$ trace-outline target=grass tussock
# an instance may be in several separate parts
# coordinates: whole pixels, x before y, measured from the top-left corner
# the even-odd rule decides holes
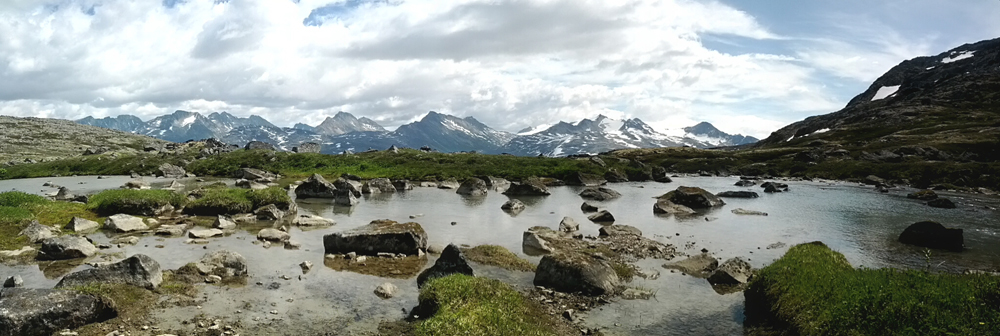
[[[248,213],[262,206],[273,204],[280,208],[286,208],[293,202],[285,190],[275,187],[259,190],[225,188],[210,188],[203,191],[201,198],[191,201],[186,205],[185,212],[192,215],[212,216],[222,214],[229,214]]]
[[[52,201],[37,195],[14,191],[0,193],[0,250],[16,250],[28,244],[27,238],[18,236],[21,231],[33,220],[37,220],[42,224],[57,227],[61,227],[66,224],[74,217],[79,217],[97,221],[100,219],[97,214],[89,210],[87,206],[79,203]]]
[[[184,202],[183,196],[172,191],[166,190],[145,190],[117,189],[115,190],[105,190],[91,197],[87,205],[89,210],[93,211],[102,216],[109,216],[117,214],[125,214],[151,216],[150,209],[157,209],[169,205],[176,207],[180,207]]]
[[[464,275],[453,275],[429,281],[421,291],[419,297],[421,307],[432,310],[433,314],[427,319],[419,322],[414,326],[414,335],[489,335],[493,336],[514,335],[554,335],[553,324],[534,302],[527,299],[507,284],[492,279],[472,277]]]
[[[537,266],[521,258],[504,247],[495,245],[482,245],[471,248],[463,249],[463,253],[467,259],[482,264],[495,266],[510,270],[528,272],[534,272]]]
[[[937,274],[913,270],[852,268],[843,256],[821,244],[814,243],[792,247],[786,255],[758,273],[745,293],[747,302],[747,324],[752,334],[854,335],[1000,335],[1000,276]]]
[[[107,328],[116,329],[120,326],[125,325],[135,329],[145,324],[151,310],[156,306],[158,295],[151,291],[134,286],[118,284],[91,284],[83,286],[73,287],[72,289],[88,294],[102,297],[110,301],[119,313],[117,317],[104,322],[86,325],[75,330],[80,336],[103,335],[107,334]]]

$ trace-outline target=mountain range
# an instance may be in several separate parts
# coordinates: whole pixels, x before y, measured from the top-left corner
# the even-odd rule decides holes
[[[617,149],[683,146],[703,148],[741,145],[754,143],[758,140],[749,136],[727,134],[704,122],[684,129],[679,135],[668,135],[658,132],[640,119],[615,120],[601,115],[593,120],[584,119],[574,123],[561,122],[554,125],[530,128],[516,134],[493,129],[472,117],[461,118],[431,111],[419,121],[400,126],[394,131],[389,131],[370,118],[357,118],[350,113],[340,112],[315,126],[299,123],[289,128],[276,126],[260,116],[238,117],[226,112],[214,112],[206,116],[200,113],[178,110],[171,114],[160,116],[146,122],[135,116],[127,115],[99,119],[88,117],[76,121],[81,124],[108,128],[143,135],[174,142],[215,138],[230,144],[243,145],[251,141],[261,141],[275,145],[278,149],[287,151],[302,143],[311,142],[321,144],[321,153],[338,154],[347,151],[363,151],[371,149],[384,149],[391,146],[416,148],[427,147],[443,152],[460,152],[473,151],[491,154],[507,153],[524,156],[564,156],[578,154],[593,154]]]

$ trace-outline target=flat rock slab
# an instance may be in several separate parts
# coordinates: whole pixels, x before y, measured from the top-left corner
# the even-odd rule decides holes
[[[653,205],[653,210],[654,214],[660,214],[685,215],[692,215],[696,214],[696,211],[686,206],[676,204],[668,200],[659,200]]]
[[[661,267],[678,270],[690,275],[701,278],[706,278],[712,274],[718,267],[719,263],[717,259],[706,253],[703,253],[698,255],[692,256],[684,260],[665,264]]]
[[[292,224],[298,226],[329,226],[337,224],[334,220],[322,217],[313,215],[300,215],[293,220]]]
[[[0,336],[48,336],[64,329],[73,329],[87,324],[101,322],[116,317],[117,313],[113,307],[112,303],[95,296],[82,294],[76,291],[45,289],[5,288],[0,291]]]
[[[730,211],[734,214],[739,215],[765,216],[768,216],[768,213],[759,211],[743,209],[744,208],[737,208]]]
[[[366,255],[376,255],[380,252],[415,255],[427,247],[427,235],[423,228],[417,223],[399,223],[389,220],[376,220],[367,225],[353,229],[324,236],[325,254],[345,254],[351,252]]]
[[[631,226],[625,225],[611,225],[609,226],[601,227],[599,230],[599,236],[604,237],[627,236],[642,236],[642,232],[637,228]]]
[[[248,273],[247,261],[243,256],[235,252],[224,250],[219,250],[205,255],[194,265],[200,274],[205,275],[215,275],[224,278],[246,276]]]
[[[193,229],[188,231],[189,238],[201,239],[215,237],[224,235],[224,231],[220,229]]]
[[[88,220],[83,218],[75,217],[63,228],[75,232],[83,232],[95,230],[99,228],[100,224],[94,221]]]
[[[105,228],[112,231],[121,233],[148,230],[148,226],[143,222],[142,218],[124,214],[118,214],[108,217],[105,223]]]
[[[104,284],[125,284],[152,290],[157,289],[162,282],[162,272],[159,264],[154,260],[146,255],[138,254],[116,263],[72,273],[66,276],[57,284],[56,288],[81,286],[93,283]]]
[[[579,194],[582,198],[594,200],[599,201],[604,201],[614,199],[621,197],[621,194],[618,192],[609,188],[601,187],[592,187],[584,190]]]

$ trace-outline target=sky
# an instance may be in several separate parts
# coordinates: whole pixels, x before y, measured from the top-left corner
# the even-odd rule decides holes
[[[419,119],[429,111],[475,118],[499,130],[516,131],[529,126],[597,117],[640,118],[660,130],[682,128],[706,120],[724,131],[762,137],[791,122],[840,109],[888,69],[908,58],[937,54],[966,43],[1000,37],[1000,1],[994,0],[851,0],[829,1],[773,0],[764,1],[624,0],[0,0],[0,114],[70,119],[131,114],[146,120],[181,109],[205,113],[227,111],[238,116],[260,115],[282,127],[300,122],[315,125],[340,110],[371,118],[390,129]]]

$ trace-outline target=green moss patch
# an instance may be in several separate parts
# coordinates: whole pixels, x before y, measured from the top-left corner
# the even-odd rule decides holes
[[[492,279],[472,277],[464,275],[453,275],[428,281],[419,296],[420,308],[426,313],[433,314],[425,320],[415,323],[414,335],[555,335],[553,323],[537,304],[527,299],[507,284]]]
[[[16,250],[28,244],[27,237],[17,236],[26,226],[27,222],[34,218],[34,214],[26,209],[18,207],[0,206],[0,250]]]
[[[501,246],[493,245],[482,245],[471,248],[463,249],[466,259],[482,264],[495,266],[514,271],[534,272],[537,267],[528,261],[521,258],[512,252]]]
[[[83,204],[48,200],[40,196],[15,191],[0,193],[0,250],[15,250],[30,244],[25,237],[17,236],[32,220],[38,220],[41,224],[60,227],[66,224],[74,217],[79,217],[97,221],[100,218]]]
[[[185,213],[193,215],[210,216],[225,214],[231,214],[248,213],[262,206],[273,204],[280,208],[286,208],[293,202],[285,190],[275,187],[259,190],[231,188],[224,189],[220,188],[212,188],[203,190],[200,198],[186,204]]]
[[[751,282],[746,292],[746,322],[748,333],[757,335],[784,334],[822,335],[1000,335],[1000,276],[937,274],[913,270],[852,268],[842,255],[819,243],[792,246],[785,256],[760,271]]]
[[[102,216],[109,216],[117,214],[149,215],[148,210],[155,209],[168,205],[176,207],[180,207],[184,202],[183,196],[168,190],[141,190],[122,189],[118,190],[106,190],[90,197],[88,204],[88,209],[93,211]]]

